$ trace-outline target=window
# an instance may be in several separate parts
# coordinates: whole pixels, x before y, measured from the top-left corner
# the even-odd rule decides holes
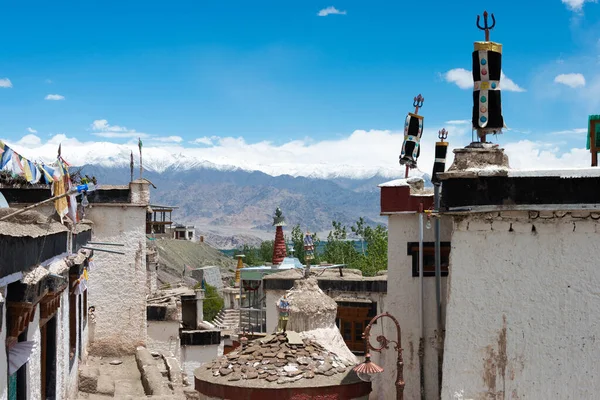
[[[435,277],[435,244],[432,242],[423,242],[423,277]],[[408,242],[408,248],[407,255],[412,256],[412,277],[419,277],[419,242]],[[441,260],[441,276],[448,276],[449,268],[449,259],[451,244],[450,242],[441,242],[440,246]]]
[[[353,352],[364,352],[365,348],[364,341],[362,337],[364,331],[369,322],[377,313],[377,302],[338,302],[338,312],[336,322],[344,340],[349,349]]]

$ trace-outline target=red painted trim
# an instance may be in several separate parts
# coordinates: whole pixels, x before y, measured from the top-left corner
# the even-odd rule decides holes
[[[410,194],[410,186],[400,186],[398,187],[382,187],[380,197],[381,213],[406,212],[419,212],[421,208],[425,210],[431,209],[433,206],[433,194],[429,195],[421,195],[415,196]]]
[[[286,400],[347,400],[359,398],[368,395],[371,391],[371,383],[362,381],[351,384],[345,384],[334,386],[319,387],[273,388],[258,388],[222,385],[211,382],[203,381],[195,378],[195,390],[207,396],[222,399],[249,400],[265,400],[269,399]],[[305,380],[304,384],[310,384],[310,380]]]

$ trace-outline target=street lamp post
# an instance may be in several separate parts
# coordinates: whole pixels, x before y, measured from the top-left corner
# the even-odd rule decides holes
[[[403,400],[403,395],[405,384],[403,377],[403,361],[401,341],[401,329],[398,320],[387,311],[374,317],[370,322],[363,333],[363,337],[365,341],[366,349],[365,362],[358,365],[353,369],[357,374],[361,380],[370,381],[373,374],[381,373],[385,370],[370,360],[370,356],[369,351],[372,350],[381,353],[383,349],[388,349],[390,344],[394,344],[394,348],[397,353],[397,378],[395,383],[396,389],[396,400]],[[374,322],[385,317],[390,318],[394,323],[397,330],[397,341],[387,339],[383,334],[376,337],[379,347],[374,346],[369,342],[371,328]]]

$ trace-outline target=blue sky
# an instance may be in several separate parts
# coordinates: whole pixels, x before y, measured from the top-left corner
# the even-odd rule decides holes
[[[497,24],[490,37],[504,45],[503,69],[507,79],[502,83],[505,124],[512,129],[496,140],[509,148],[524,140],[528,152],[514,156],[529,158],[550,151],[549,165],[556,159],[569,166],[576,149],[584,148],[587,114],[600,112],[600,72],[600,4],[578,0],[550,0],[541,8],[538,2],[497,1],[484,3],[472,1],[452,2],[332,1],[186,1],[101,1],[21,2],[5,6],[0,32],[0,111],[0,137],[39,157],[42,145],[69,139],[74,146],[108,140],[113,143],[128,143],[141,132],[151,145],[175,151],[227,145],[246,146],[268,142],[272,151],[299,140],[304,147],[328,141],[348,140],[356,130],[399,132],[415,95],[422,93],[426,99],[422,113],[433,144],[436,129],[446,127],[461,145],[471,137],[467,126],[455,122],[468,119],[471,111],[470,62],[473,41],[483,40],[483,33],[475,27],[476,15],[485,7],[496,16]],[[397,154],[385,164],[397,164]],[[316,157],[326,158],[331,149]],[[295,156],[290,146],[288,157]]]

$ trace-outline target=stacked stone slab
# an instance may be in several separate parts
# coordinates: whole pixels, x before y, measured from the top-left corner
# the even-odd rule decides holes
[[[207,370],[211,370],[215,382],[260,379],[281,384],[293,382],[303,379],[311,379],[318,375],[330,376],[338,374],[346,373],[353,364],[344,360],[317,343],[308,339],[301,339],[296,332],[288,332],[270,336],[254,341],[246,346],[217,359],[203,367]]]

